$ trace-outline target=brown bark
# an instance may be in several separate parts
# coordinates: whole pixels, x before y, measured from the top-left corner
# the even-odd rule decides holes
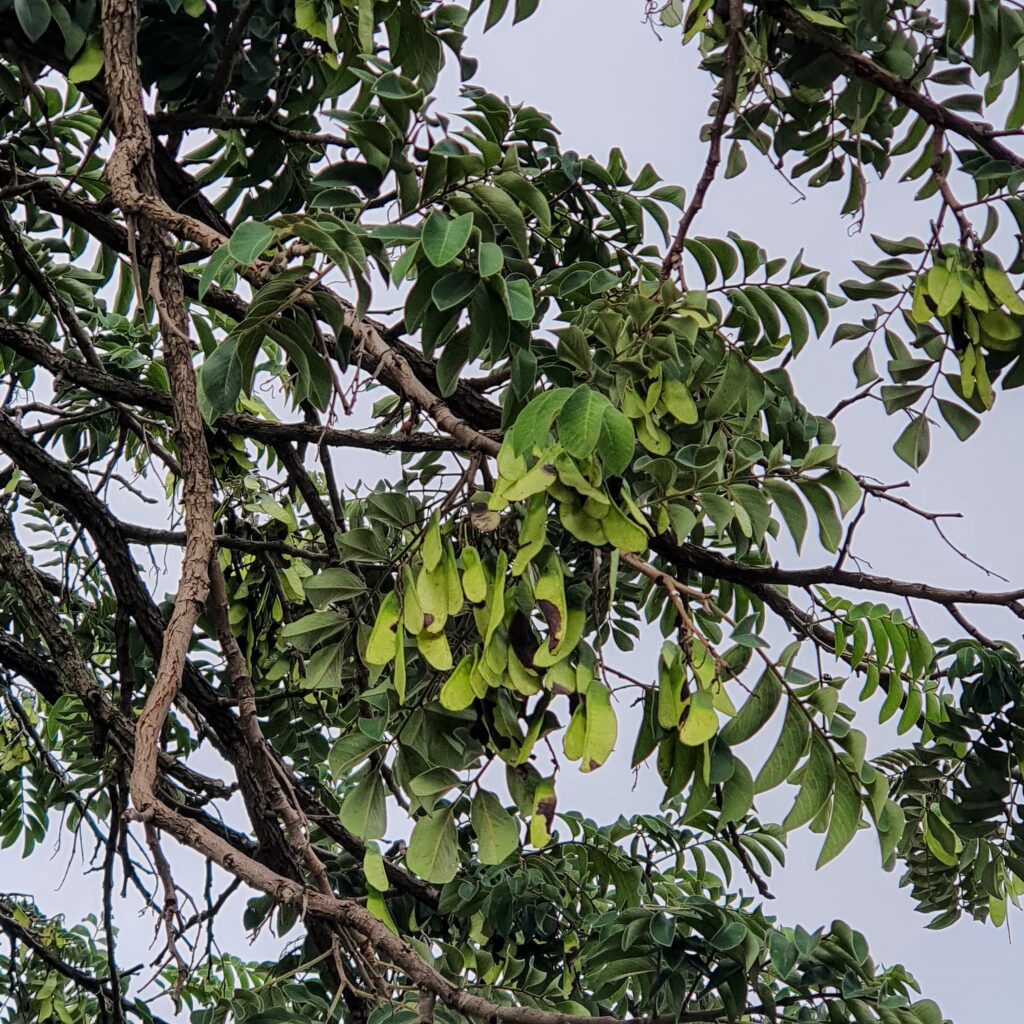
[[[144,819],[151,818],[161,730],[180,686],[194,626],[206,600],[209,585],[208,566],[214,546],[213,479],[199,407],[183,284],[173,241],[154,215],[154,208],[162,207],[138,68],[137,39],[138,13],[136,0],[105,0],[102,10],[104,64],[111,122],[117,141],[107,165],[107,175],[114,199],[128,217],[136,220],[139,249],[149,257],[151,294],[157,309],[170,388],[175,437],[182,471],[181,483],[187,537],[176,600],[164,634],[163,648],[154,682],[136,726],[136,753],[129,786],[136,815]],[[171,219],[192,219],[175,213]]]

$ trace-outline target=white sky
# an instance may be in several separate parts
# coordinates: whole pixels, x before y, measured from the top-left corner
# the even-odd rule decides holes
[[[546,0],[532,19],[514,28],[509,22],[470,43],[469,51],[480,58],[479,81],[490,89],[553,114],[565,146],[603,158],[613,145],[622,148],[634,172],[649,160],[665,180],[692,188],[706,154],[697,134],[708,110],[710,79],[698,72],[696,48],[681,49],[674,33],[659,42],[642,22],[643,0]],[[867,935],[877,961],[903,961],[957,1024],[1007,1020],[1024,995],[1019,956],[1006,932],[964,921],[943,932],[929,932],[894,876],[880,872],[876,839],[866,830],[841,857],[819,873],[813,869],[821,839],[805,832],[793,838],[787,868],[770,880],[777,898],[770,909],[784,922],[814,928],[839,916]],[[1012,541],[1021,488],[1006,459],[1024,424],[1024,396],[1004,395],[974,438],[964,447],[945,429],[933,435],[933,456],[917,476],[890,451],[899,427],[875,403],[860,403],[838,419],[844,465],[892,482],[914,476],[912,490],[902,493],[928,509],[965,513],[948,528],[956,543],[1015,583],[1024,577],[1024,551]],[[834,284],[848,275],[850,258],[875,256],[870,230],[892,237],[924,233],[933,208],[912,203],[912,190],[890,184],[870,190],[865,234],[851,237],[838,215],[844,193],[841,185],[794,203],[795,193],[764,162],[752,157],[749,171],[737,179],[716,182],[693,232],[723,236],[730,228],[764,245],[771,256],[790,256],[803,247],[809,263],[834,271]],[[856,550],[878,572],[953,586],[993,586],[977,571],[953,556],[923,522],[876,507],[859,529]],[[68,847],[52,861],[46,849],[23,862],[17,849],[0,851],[5,890],[35,892],[47,912],[65,911],[72,922],[95,909],[101,878],[74,870],[58,892]],[[653,773],[646,773],[634,791],[624,748],[605,769],[588,778],[565,771],[559,778],[561,801],[603,821],[656,806],[661,790]],[[801,399],[819,414],[855,386],[849,366],[856,349],[811,342],[793,369]],[[134,901],[120,913],[125,965],[143,959],[153,924],[136,919]],[[238,921],[244,897],[239,895],[217,929],[224,947],[246,955]],[[1016,620],[996,614],[977,619],[1002,638],[1019,640]],[[203,875],[191,857],[177,858],[179,881],[198,894]],[[956,630],[942,612],[918,607],[933,638]],[[657,638],[632,661],[649,672],[657,655]],[[336,464],[372,477],[374,471],[362,457],[354,463],[344,454]],[[806,564],[829,560],[809,544]],[[450,88],[437,107],[458,109]],[[267,955],[275,945],[265,937],[257,945]]]

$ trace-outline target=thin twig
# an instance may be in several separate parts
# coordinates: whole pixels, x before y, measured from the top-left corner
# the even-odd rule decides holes
[[[710,130],[708,152],[704,168],[690,201],[683,214],[673,241],[663,260],[660,275],[662,281],[667,280],[674,270],[681,274],[684,245],[691,225],[702,208],[709,190],[714,181],[721,159],[721,146],[727,119],[736,99],[739,73],[744,16],[743,11],[743,0],[729,0],[729,14],[727,28],[727,41],[721,91]]]

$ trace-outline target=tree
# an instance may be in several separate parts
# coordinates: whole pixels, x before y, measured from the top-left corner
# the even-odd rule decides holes
[[[772,917],[766,878],[796,830],[822,833],[821,864],[839,855],[862,827],[878,833],[881,867],[898,870],[933,928],[967,915],[999,925],[1024,888],[1019,759],[1024,745],[1021,657],[971,620],[986,605],[1024,619],[1024,591],[959,591],[852,569],[856,526],[880,502],[941,530],[941,519],[841,460],[835,421],[849,403],[878,399],[896,420],[895,452],[916,470],[940,421],[967,441],[1001,390],[1023,384],[1020,230],[1023,234],[1024,18],[1014,4],[759,0],[647,0],[652,25],[697,47],[714,88],[704,172],[688,193],[613,151],[604,163],[562,148],[546,115],[486,92],[466,31],[532,15],[538,0],[343,0],[0,0],[0,365],[6,384],[0,416],[1,835],[28,854],[68,833],[95,853],[98,913],[90,923],[45,918],[29,893],[0,896],[2,1017],[12,1021],[146,1021],[185,1007],[195,1022],[320,1020],[532,1024],[761,1020],[942,1024],[904,967],[877,967],[862,936],[839,920],[811,932]],[[870,183],[896,173],[916,184],[924,238],[875,239],[881,257],[831,291],[826,273],[745,240],[694,233],[717,177],[740,174],[761,157],[798,187],[845,186],[842,214],[859,222]],[[662,810],[595,824],[558,799],[567,773],[599,771],[618,744],[664,783]],[[800,401],[786,369],[807,344],[855,342],[851,396],[826,415]],[[165,931],[155,1000],[116,941],[119,887],[138,890]],[[213,942],[222,909],[239,886],[249,892],[244,929],[271,928],[290,941],[279,962],[254,962]],[[205,896],[178,888],[175,865],[196,855],[209,866]],[[462,76],[462,109],[441,113],[431,98],[442,73]],[[911,602],[948,610],[953,639],[926,636]],[[788,812],[766,820],[766,794],[788,784]],[[620,653],[642,645],[647,674],[625,674]],[[811,567],[779,565],[803,545],[824,551]],[[897,723],[898,746],[887,750],[874,720]]]

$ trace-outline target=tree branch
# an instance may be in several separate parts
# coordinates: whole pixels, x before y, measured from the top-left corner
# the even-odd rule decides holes
[[[660,273],[661,281],[667,280],[673,270],[680,270],[686,238],[693,221],[702,208],[707,195],[714,181],[721,158],[721,145],[726,126],[726,122],[736,100],[743,36],[743,0],[728,0],[727,41],[721,91],[709,135],[709,149],[704,168],[691,200],[683,214],[671,246],[663,260]]]
[[[677,544],[665,538],[655,538],[651,548],[680,570],[694,570],[716,578],[746,585],[806,587],[816,585],[829,585],[919,599],[945,606],[952,604],[968,604],[1005,607],[1019,617],[1024,618],[1024,610],[1015,606],[1024,598],[1024,589],[1000,592],[988,592],[971,589],[957,590],[842,569],[833,565],[804,569],[781,569],[776,567],[747,565],[733,560],[713,550],[689,543]]]
[[[990,156],[1018,168],[1024,167],[1024,158],[997,140],[999,133],[990,125],[972,121],[926,96],[902,78],[883,68],[868,57],[836,37],[835,33],[824,31],[813,25],[791,6],[779,0],[753,0],[764,12],[792,32],[798,39],[832,55],[849,74],[876,86],[916,113],[932,127],[950,131],[973,143]]]
[[[137,0],[104,0],[101,17],[105,75],[112,124],[117,140],[105,169],[114,199],[126,213],[138,216],[140,249],[148,255],[151,294],[158,314],[170,389],[175,432],[182,472],[182,485],[187,537],[173,610],[166,628],[155,680],[135,727],[136,741],[130,788],[135,813],[145,821],[150,817],[148,802],[154,792],[160,737],[165,719],[180,687],[193,629],[207,597],[209,560],[214,548],[213,501],[213,476],[206,445],[204,425],[199,410],[181,273],[172,240],[164,233],[165,221],[178,219],[184,228],[200,223],[166,208],[159,195],[151,135],[144,107],[137,49],[138,15]]]
[[[47,965],[75,984],[108,1000],[112,994],[106,982],[84,972],[56,956],[47,946],[17,921],[1,900],[0,903],[0,929],[26,946]]]
[[[122,402],[165,415],[171,412],[171,395],[140,381],[111,374],[63,354],[29,327],[0,316],[0,343],[54,375],[111,402]],[[340,429],[309,423],[281,423],[264,420],[250,414],[230,414],[217,419],[215,427],[264,443],[304,442],[333,447],[349,447],[384,453],[399,451],[464,451],[465,445],[451,437],[402,433],[386,435],[365,431]]]

